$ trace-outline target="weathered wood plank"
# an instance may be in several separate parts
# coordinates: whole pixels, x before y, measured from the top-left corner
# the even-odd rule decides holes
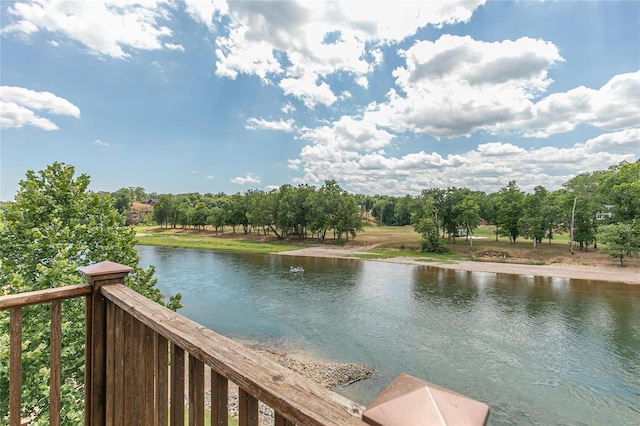
[[[10,313],[10,360],[9,383],[9,417],[11,426],[18,426],[21,422],[21,395],[22,373],[22,358],[21,354],[22,334],[22,309],[19,307],[12,307]]]
[[[295,423],[309,425],[338,425],[361,424],[362,406],[322,387],[308,379],[260,355],[256,354],[238,343],[219,335],[203,326],[151,301],[121,285],[102,287],[103,294],[115,303],[157,332],[195,356],[223,376],[236,383],[249,394],[258,398]],[[174,412],[175,399],[172,395],[172,416]],[[172,367],[176,366],[172,358]]]
[[[124,379],[124,409],[123,416],[125,425],[130,425],[134,424],[134,408],[133,410],[134,386],[135,376],[131,370],[131,368],[134,364],[134,347],[135,333],[134,318],[126,312],[124,318],[125,331],[124,336],[125,341],[124,350],[124,360],[126,373]]]
[[[275,412],[274,415],[274,426],[294,426],[294,424],[290,421],[277,412]]]
[[[115,370],[113,387],[114,391],[114,404],[113,408],[114,412],[114,425],[120,425],[124,424],[124,410],[125,388],[125,383],[124,376],[126,375],[125,371],[125,322],[124,318],[125,314],[123,310],[115,306],[114,319],[114,372]]]
[[[85,297],[85,360],[84,383],[84,398],[85,404],[84,411],[84,426],[91,426],[91,413],[92,405],[87,401],[90,401],[92,397],[92,387],[91,383],[92,375],[92,361],[91,357],[92,339],[92,309],[94,294],[95,293],[91,292]]]
[[[199,360],[190,355],[189,358],[189,426],[204,426],[204,364]]]
[[[5,310],[14,307],[22,307],[32,305],[45,303],[53,301],[85,296],[91,293],[92,289],[90,284],[79,284],[81,285],[65,286],[66,287],[53,288],[4,296],[0,297],[0,310]]]
[[[258,426],[258,403],[257,399],[248,394],[247,392],[240,388],[238,397],[239,415],[239,426]]]
[[[146,390],[144,387],[145,383],[144,336],[144,325],[141,321],[134,320],[134,325],[135,329],[134,334],[134,352],[133,375],[135,376],[134,389],[134,401],[133,405],[134,413],[134,424],[143,425],[145,424],[145,394]]]
[[[228,380],[216,372],[212,369],[210,369],[211,379],[211,422],[212,426],[228,426]]]
[[[184,350],[175,344],[171,344],[171,383],[170,387],[171,391],[170,418],[170,424],[173,426],[180,426],[184,425],[184,369],[185,357]]]
[[[92,345],[90,349],[91,365],[91,398],[87,403],[91,408],[90,425],[103,424],[105,423],[106,373],[105,369],[106,363],[106,299],[99,293],[94,293],[92,300],[92,316],[91,321]]]
[[[61,330],[62,318],[62,308],[60,300],[56,300],[51,303],[50,347],[50,390],[49,413],[50,426],[58,426],[60,423],[61,399],[61,346],[62,334]]]
[[[116,306],[111,302],[107,300],[106,309],[106,320],[105,324],[106,328],[105,366],[106,370],[105,387],[105,425],[113,425],[115,420],[115,388],[114,383],[116,374],[115,365],[115,312]]]
[[[154,383],[155,379],[154,344],[154,332],[149,328],[145,326],[144,329],[144,362],[145,368],[144,389],[143,393],[145,397],[144,405],[145,411],[145,424],[152,424],[154,417]]]
[[[169,387],[168,374],[168,341],[162,336],[155,333],[156,353],[156,375],[155,398],[155,425],[161,425],[163,426],[168,424],[168,391]]]

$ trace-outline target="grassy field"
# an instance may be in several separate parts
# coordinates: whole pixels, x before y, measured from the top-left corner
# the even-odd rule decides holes
[[[298,243],[283,242],[255,235],[245,235],[241,233],[233,234],[229,232],[225,234],[216,234],[212,231],[172,229],[166,229],[155,227],[136,227],[136,240],[138,244],[184,248],[256,253],[274,253],[302,248],[306,245]]]
[[[353,239],[333,239],[332,235],[326,238],[322,245],[359,249],[368,253],[357,256],[364,259],[379,259],[397,257],[412,257],[426,261],[453,261],[467,259],[481,261],[503,261],[528,264],[570,263],[589,264],[611,264],[611,259],[591,247],[581,252],[577,246],[573,255],[569,253],[568,236],[559,234],[550,243],[546,240],[534,249],[532,241],[521,238],[514,244],[505,237],[495,238],[495,228],[488,226],[476,228],[472,242],[463,237],[450,240],[443,240],[448,253],[443,255],[420,253],[420,235],[415,232],[411,226],[397,227],[369,225]],[[256,232],[245,234],[240,230],[233,235],[231,228],[225,228],[224,233],[217,233],[211,230],[167,229],[156,227],[136,227],[137,239],[138,244],[225,251],[260,253],[274,253],[318,245],[318,240],[314,238],[278,240],[273,234],[265,236]]]

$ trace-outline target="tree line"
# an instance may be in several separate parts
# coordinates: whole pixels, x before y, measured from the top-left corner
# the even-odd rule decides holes
[[[154,206],[152,216],[155,223],[160,227],[204,229],[210,227],[217,232],[224,233],[225,227],[230,228],[232,233],[240,232],[274,235],[278,238],[317,238],[322,242],[329,232],[336,239],[354,237],[364,226],[360,207],[356,202],[356,198],[343,189],[333,180],[328,180],[320,187],[305,185],[294,186],[286,184],[272,191],[250,190],[243,194],[203,194],[193,193],[176,195],[164,194],[153,199]],[[133,201],[133,189],[122,189],[112,196],[114,203],[128,193]]]
[[[625,162],[612,166],[607,170],[580,174],[566,182],[561,189],[550,191],[543,186],[536,186],[532,193],[526,193],[519,188],[516,181],[511,181],[494,194],[457,187],[424,189],[418,196],[402,196],[350,194],[331,179],[319,188],[307,185],[292,186],[287,184],[273,191],[250,190],[243,194],[161,194],[146,194],[142,188],[123,188],[111,194],[116,208],[123,212],[135,201],[153,198],[155,202],[152,219],[160,226],[205,229],[210,226],[217,232],[224,232],[225,227],[231,227],[233,234],[239,228],[245,233],[255,232],[274,235],[280,238],[317,236],[321,241],[331,230],[337,238],[354,236],[363,229],[364,221],[372,218],[382,225],[400,226],[413,225],[428,243],[422,247],[432,252],[438,250],[440,240],[444,238],[451,240],[462,235],[467,241],[480,224],[495,226],[496,239],[500,236],[507,236],[514,244],[518,238],[530,239],[535,245],[546,239],[550,242],[558,233],[569,233],[573,242],[582,250],[597,245],[599,227],[611,224],[637,225],[636,220],[640,214],[640,160],[633,163]]]

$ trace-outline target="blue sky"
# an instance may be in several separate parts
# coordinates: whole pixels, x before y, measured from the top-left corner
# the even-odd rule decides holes
[[[624,160],[636,162],[640,154],[640,1],[521,2],[499,1],[436,2],[358,1],[341,2],[116,0],[64,1],[1,1],[0,200],[12,200],[27,170],[39,170],[58,160],[92,176],[92,190],[109,191],[132,186],[160,193],[232,193],[304,183],[320,186],[330,178],[352,193],[403,195],[416,194],[427,188],[457,186],[494,193],[513,179],[527,192],[540,184],[554,191],[575,174],[605,169]]]

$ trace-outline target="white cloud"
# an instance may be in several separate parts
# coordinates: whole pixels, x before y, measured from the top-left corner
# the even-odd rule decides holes
[[[93,141],[93,144],[105,147],[109,147],[111,145],[107,142],[103,141],[99,139]]]
[[[545,91],[551,82],[547,73],[548,68],[562,59],[556,46],[550,43],[525,37],[514,41],[492,42],[477,41],[469,37],[444,35],[435,41],[420,41],[401,53],[406,59],[406,65],[395,70],[396,83],[401,93],[391,88],[386,102],[368,107],[367,118],[399,132],[425,133],[437,137],[451,137],[471,134],[481,130],[496,132],[509,126],[514,120],[531,117],[532,100]]]
[[[291,95],[302,100],[308,108],[313,109],[317,102],[329,106],[333,104],[338,99],[332,91],[329,85],[325,82],[317,83],[316,79],[312,76],[311,78],[286,78],[281,80],[279,85],[285,95]]]
[[[25,125],[31,125],[46,130],[55,130],[59,128],[49,119],[38,116],[35,111],[43,111],[50,114],[71,116],[77,118],[81,117],[79,108],[70,102],[49,92],[38,92],[24,88],[9,86],[0,86],[0,125],[2,128],[21,127]]]
[[[184,0],[187,13],[196,21],[204,23],[211,29],[215,29],[215,21],[220,18],[221,15],[226,15],[228,12],[228,6],[226,0]]]
[[[6,33],[16,33],[23,36],[28,36],[40,31],[50,32],[58,36],[62,35],[85,46],[93,53],[123,59],[129,57],[131,50],[153,50],[162,49],[164,45],[162,40],[173,35],[169,27],[159,23],[168,19],[168,10],[173,6],[169,0],[152,0],[136,1],[132,0],[102,1],[95,0],[66,2],[40,0],[29,2],[15,2],[7,8],[7,14],[17,21],[4,27],[2,31]]]
[[[236,177],[230,180],[232,181],[230,182],[241,185],[245,185],[249,184],[258,185],[261,183],[261,179],[259,177],[255,177],[250,173],[243,177]]]
[[[368,80],[365,76],[361,76],[356,80],[356,84],[366,89],[368,89],[369,85],[369,81]]]
[[[214,179],[214,176],[212,175],[208,175],[204,178],[209,179]]]
[[[370,151],[378,149],[388,145],[394,136],[385,130],[377,128],[375,123],[356,119],[349,116],[343,116],[338,121],[326,126],[321,126],[311,129],[306,128],[301,130],[301,139],[312,140],[316,148],[325,151],[333,151],[337,152],[348,151]]]
[[[438,26],[468,21],[476,8],[485,1],[416,2],[402,3],[402,8],[392,2],[380,2],[368,3],[365,8],[361,2],[319,2],[284,1],[280,2],[228,2],[228,17],[231,22],[227,27],[228,33],[217,38],[216,63],[216,76],[234,78],[240,73],[259,76],[266,84],[281,77],[279,84],[285,94],[302,99],[307,107],[312,108],[318,103],[330,105],[337,99],[323,78],[338,71],[351,73],[360,85],[365,84],[361,77],[370,72],[382,61],[382,53],[377,44],[396,43],[415,33],[419,29],[429,25]],[[199,20],[212,14],[210,8],[197,14]]]
[[[299,159],[289,159],[288,162],[287,167],[293,170],[299,170],[302,163],[303,162]]]
[[[5,26],[0,30],[0,33],[15,33],[20,34],[24,36],[28,36],[35,33],[39,31],[38,27],[31,22],[26,20],[20,20],[16,22]]]
[[[164,43],[164,45],[167,49],[172,50],[180,51],[184,52],[185,50],[185,49],[182,45],[178,44],[168,43]]]
[[[0,100],[0,128],[10,128],[14,127],[19,128],[25,125],[31,125],[46,130],[57,130],[58,128],[51,120],[37,116],[34,111],[11,102],[5,102]]]
[[[616,130],[640,126],[640,71],[617,75],[612,78],[598,90],[581,86],[564,93],[558,93],[552,94],[535,104],[533,110],[534,118],[516,124],[527,130],[527,135],[542,137],[552,134],[572,131],[578,124],[587,124],[607,130]]]
[[[296,110],[295,106],[291,103],[290,102],[286,104],[281,108],[281,111],[286,114],[292,113],[296,111]]]
[[[465,187],[493,193],[514,179],[523,190],[532,191],[536,185],[542,185],[551,190],[557,189],[571,177],[583,172],[600,170],[607,165],[616,164],[622,161],[635,161],[640,151],[640,129],[636,128],[612,133],[607,133],[576,144],[569,148],[546,146],[528,150],[507,142],[494,142],[482,144],[475,149],[463,153],[444,156],[437,153],[416,152],[397,157],[388,155],[382,150],[366,152],[339,150],[335,144],[329,149],[321,138],[315,145],[305,146],[301,151],[299,161],[290,160],[288,167],[303,171],[303,176],[295,181],[299,183],[321,184],[325,179],[335,179],[345,188],[355,193],[404,195],[420,193],[424,189],[436,187],[445,188],[450,186]]]
[[[295,126],[294,120],[290,119],[285,121],[284,120],[274,121],[270,121],[262,119],[253,118],[249,118],[245,127],[246,129],[253,130],[268,130],[281,131],[289,133],[293,131]]]

